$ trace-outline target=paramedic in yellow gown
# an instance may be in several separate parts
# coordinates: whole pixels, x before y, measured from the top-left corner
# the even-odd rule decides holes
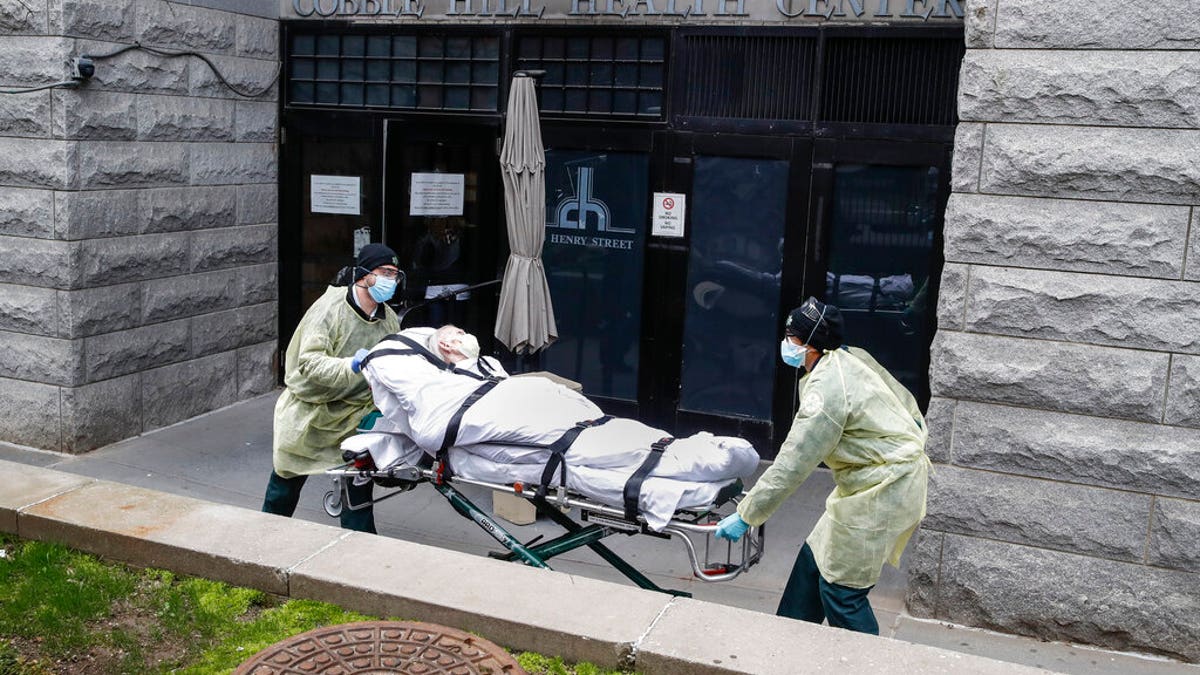
[[[273,467],[261,510],[290,517],[297,506],[301,490],[309,475],[318,474],[341,463],[340,444],[375,407],[368,384],[359,367],[369,348],[399,329],[397,314],[385,303],[391,299],[402,276],[394,250],[375,242],[362,247],[346,286],[331,285],[305,313],[290,341],[285,355],[285,387],[274,409]],[[344,507],[340,518],[343,528],[375,533],[373,508],[353,509]],[[351,485],[350,502],[355,505],[370,502],[372,485]]]
[[[924,451],[927,433],[915,398],[863,349],[843,347],[841,315],[837,308],[810,298],[788,316],[780,355],[786,363],[809,371],[800,381],[800,407],[777,457],[731,515],[721,521],[717,536],[737,541],[749,527],[762,525],[823,461],[831,469],[836,487],[826,500],[826,509],[800,550],[778,607],[778,615],[859,631],[878,635],[878,625],[866,595],[877,582],[885,561],[894,566],[925,513],[929,462]]]

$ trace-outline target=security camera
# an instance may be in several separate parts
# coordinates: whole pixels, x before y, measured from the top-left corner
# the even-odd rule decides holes
[[[85,56],[81,56],[74,59],[72,66],[73,66],[71,75],[72,79],[82,81],[90,79],[95,74],[95,65],[91,58]]]

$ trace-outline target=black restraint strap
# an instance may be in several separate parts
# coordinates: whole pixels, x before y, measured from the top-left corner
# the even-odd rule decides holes
[[[625,519],[635,521],[639,512],[639,498],[642,485],[645,479],[654,469],[658,464],[665,450],[675,439],[671,437],[665,437],[653,443],[648,454],[641,465],[626,482],[623,492],[624,510]]]
[[[556,470],[560,470],[560,486],[566,487],[566,466],[563,456],[582,432],[586,429],[602,425],[614,418],[610,414],[596,419],[578,422],[575,426],[568,430],[549,447],[550,457],[544,469],[541,481],[537,491],[537,497],[542,498],[546,496],[550,482]]]
[[[368,354],[360,363],[360,367],[364,367],[373,360],[378,357],[397,355],[419,355],[418,351],[411,349],[396,349],[391,348],[376,350]]]
[[[425,358],[429,362],[436,367],[442,370],[451,370],[452,366],[448,364],[437,355],[430,351],[427,347],[408,337],[400,334],[392,334],[383,339],[386,340],[393,340],[402,342],[410,347]]]
[[[437,453],[437,458],[442,463],[444,474],[447,478],[452,475],[448,462],[448,449],[455,444],[462,419],[466,411],[498,384],[500,380],[491,380],[484,383],[473,391],[464,401],[452,417],[448,425],[440,448]]]

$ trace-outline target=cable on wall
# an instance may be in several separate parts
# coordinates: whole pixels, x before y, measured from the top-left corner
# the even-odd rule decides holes
[[[109,59],[131,51],[139,50],[167,58],[196,57],[205,63],[216,76],[219,82],[235,94],[247,98],[256,98],[270,91],[280,77],[281,65],[277,66],[275,74],[269,83],[260,89],[251,91],[243,90],[229,82],[214,63],[205,55],[198,52],[190,51],[175,52],[133,43],[106,54],[89,54],[83,56],[97,61]]]

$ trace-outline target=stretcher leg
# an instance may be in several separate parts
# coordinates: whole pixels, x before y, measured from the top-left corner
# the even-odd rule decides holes
[[[522,561],[531,566],[549,569],[550,567],[544,560],[522,544],[491,518],[484,513],[460,492],[444,482],[433,482],[434,487],[446,498],[457,512],[474,522]]]

